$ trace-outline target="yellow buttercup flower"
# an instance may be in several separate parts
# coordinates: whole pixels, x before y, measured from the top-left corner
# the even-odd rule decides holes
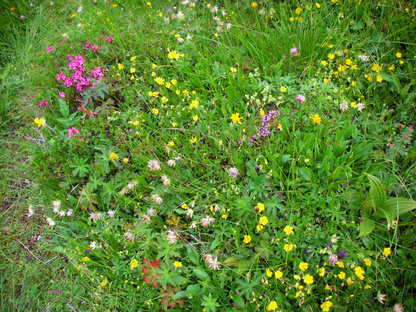
[[[267,307],[266,308],[267,311],[275,311],[278,307],[277,302],[275,301],[271,301]]]
[[[34,118],[34,122],[38,128],[43,127],[45,126],[46,122],[44,117],[39,118],[35,117],[37,118]]]
[[[384,256],[388,257],[391,253],[392,252],[390,248],[384,248],[383,253]]]
[[[321,119],[319,115],[320,114],[314,114],[316,115],[311,115],[310,117],[316,126],[317,125],[321,123]]]
[[[178,261],[175,261],[174,263],[174,267],[177,268],[178,268],[182,267],[182,263]]]
[[[238,113],[233,114],[231,115],[231,119],[234,124],[241,124],[241,119],[243,119],[243,117],[238,115],[240,114]]]
[[[284,249],[287,253],[288,252],[293,250],[293,246],[295,245],[292,244],[286,244],[284,245]]]
[[[344,273],[343,271],[339,273],[338,276],[341,280],[345,279],[346,276],[345,271]]]
[[[302,271],[304,271],[308,269],[308,263],[304,262],[301,262],[299,265],[299,269]]]
[[[244,235],[244,240],[243,241],[245,244],[249,244],[251,241],[252,240],[250,235]]]
[[[266,274],[269,278],[272,277],[273,273],[272,272],[268,267],[266,270]]]
[[[294,234],[293,229],[293,227],[289,226],[285,226],[284,230],[283,230],[286,234],[286,235],[290,236],[288,235],[292,235]]]
[[[134,259],[130,261],[130,269],[132,270],[136,268],[137,266],[138,268],[138,261],[135,259]]]
[[[116,161],[119,160],[119,157],[116,153],[112,152],[109,156],[109,158]]]
[[[263,205],[260,201],[255,207],[255,210],[260,213],[265,210],[265,208],[264,203]]]
[[[365,265],[369,267],[373,264],[372,263],[370,259],[366,258],[364,260]]]
[[[266,216],[262,216],[261,218],[260,216],[259,223],[259,224],[264,226],[268,224],[269,221],[268,220]]]
[[[303,278],[305,284],[309,285],[313,284],[314,280],[313,276],[309,275],[311,274],[306,274],[304,278],[304,280]]]

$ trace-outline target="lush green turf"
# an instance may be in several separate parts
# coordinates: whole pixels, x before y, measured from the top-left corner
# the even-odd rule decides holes
[[[415,99],[415,9],[404,1],[330,1],[310,2],[195,2],[185,1],[165,2],[124,1],[62,3],[37,2],[32,8],[26,3],[3,3],[1,99],[1,139],[6,147],[2,153],[2,251],[6,264],[1,271],[2,310],[147,311],[174,310],[209,311],[414,311],[415,273],[414,227],[416,146],[414,141]]]

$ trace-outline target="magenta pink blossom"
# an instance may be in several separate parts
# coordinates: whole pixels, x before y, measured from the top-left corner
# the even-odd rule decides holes
[[[51,53],[50,52],[54,51],[55,48],[53,46],[49,46],[47,49],[47,53]]]
[[[89,41],[88,40],[85,44],[85,48],[87,48],[91,46],[91,42]]]
[[[290,49],[290,53],[291,55],[295,55],[299,53],[298,49],[295,47],[294,47]]]
[[[39,104],[39,107],[46,106],[48,105],[48,102],[46,100],[42,100]]]
[[[79,130],[77,128],[73,127],[71,127],[68,131],[68,138],[69,138],[74,134],[78,134],[79,132]]]
[[[305,96],[301,94],[300,93],[297,97],[297,101],[300,103],[303,103],[305,100]]]
[[[58,94],[60,98],[65,98],[66,94],[63,92],[59,92],[59,94]]]
[[[106,39],[107,42],[112,43],[113,42],[113,38],[110,36],[109,35]]]
[[[30,6],[31,8],[35,6],[34,5],[33,3],[30,3]]]
[[[91,49],[94,51],[92,52],[96,52],[98,50],[98,46],[97,45],[93,45],[92,47],[91,45]]]

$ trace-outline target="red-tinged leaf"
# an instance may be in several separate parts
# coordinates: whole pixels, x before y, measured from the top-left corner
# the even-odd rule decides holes
[[[158,274],[155,269],[160,267],[160,260],[157,260],[151,261],[148,259],[143,259],[143,263],[142,272],[145,284],[146,283],[150,283],[155,289],[158,286],[157,281]]]
[[[160,303],[160,305],[166,305],[167,309],[173,309],[176,305],[177,304],[181,306],[184,306],[184,301],[180,299],[174,299],[175,294],[180,290],[176,287],[177,288],[172,288],[172,286],[168,286],[166,291],[163,292],[163,297]]]

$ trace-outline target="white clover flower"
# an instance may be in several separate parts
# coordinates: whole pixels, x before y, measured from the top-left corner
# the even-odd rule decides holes
[[[148,168],[153,171],[159,171],[161,170],[160,163],[158,160],[149,160],[148,164]]]
[[[346,101],[342,101],[340,105],[340,110],[344,112],[345,111],[347,110],[349,106],[347,102]]]
[[[139,183],[135,181],[133,181],[129,183],[126,188],[130,190],[131,189],[137,185]]]
[[[184,14],[180,11],[176,14],[176,16],[178,20],[182,20],[184,18]]]
[[[365,108],[365,104],[363,103],[357,103],[357,110],[361,112],[363,112],[361,111]]]
[[[91,241],[93,242],[90,242],[89,247],[93,250],[97,248],[97,243],[95,241]]]
[[[153,217],[157,215],[155,214],[157,214],[155,209],[154,208],[150,208],[147,212],[147,214],[149,217]]]
[[[176,164],[175,160],[169,160],[167,163],[168,166],[171,167],[175,167]]]
[[[51,218],[46,218],[46,221],[49,226],[52,227],[56,224],[55,223]]]
[[[227,170],[227,171],[230,177],[235,178],[233,179],[237,178],[237,177],[239,173],[237,168],[233,167]]]
[[[207,227],[212,223],[216,220],[215,219],[210,217],[207,215],[206,217],[200,220],[201,226],[206,227]]]
[[[71,209],[67,210],[66,215],[66,216],[71,217],[73,215],[73,211],[74,210]]]
[[[363,62],[368,62],[370,58],[368,57],[370,56],[362,55],[358,55],[358,58]]]
[[[123,236],[128,240],[132,242],[134,241],[134,235],[132,233],[128,232],[125,232]]]
[[[186,210],[186,213],[187,217],[192,218],[193,216],[194,210],[190,208]]]
[[[170,230],[168,230],[167,237],[168,243],[171,244],[175,244],[177,242],[178,238],[177,234],[174,232]]]
[[[191,229],[195,228],[198,226],[194,223],[196,222],[191,222],[190,226],[188,227]]]
[[[90,219],[94,222],[96,222],[98,220],[102,219],[103,215],[100,213],[90,213],[90,215],[88,219]]]
[[[145,214],[145,215],[142,216],[142,219],[141,224],[147,224],[151,222],[151,220],[149,216]]]
[[[108,214],[110,218],[113,218],[115,214],[115,211],[114,210],[110,210],[106,213]]]
[[[63,217],[67,214],[63,211],[60,211],[58,214],[59,217]]]
[[[151,197],[151,200],[157,204],[161,204],[163,203],[163,199],[157,194],[153,194]]]
[[[169,186],[171,183],[168,177],[166,176],[162,176],[161,179],[163,183],[165,186]]]

